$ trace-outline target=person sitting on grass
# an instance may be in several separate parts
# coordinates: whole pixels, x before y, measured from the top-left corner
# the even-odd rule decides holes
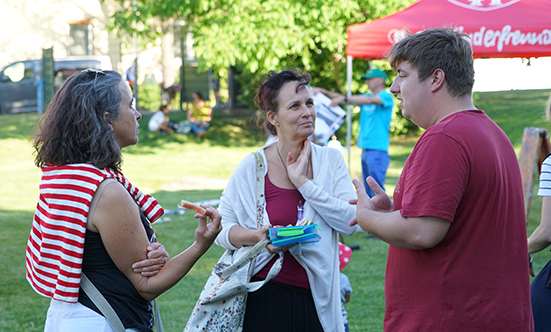
[[[192,94],[193,103],[190,110],[188,111],[187,116],[188,121],[191,122],[193,132],[200,138],[206,137],[206,133],[210,125],[209,123],[212,118],[212,108],[205,105],[204,96],[198,91]]]
[[[148,127],[151,132],[158,133],[170,134],[175,132],[178,127],[178,123],[169,119],[168,115],[171,106],[168,104],[162,104],[157,112],[156,111],[150,119],[148,123]]]

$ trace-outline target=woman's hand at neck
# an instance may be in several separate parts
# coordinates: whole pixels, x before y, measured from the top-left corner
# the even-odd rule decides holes
[[[276,144],[279,150],[287,167],[288,176],[294,186],[298,189],[310,179],[308,175],[312,173],[310,170],[310,156],[311,150],[310,141],[307,139],[293,146],[293,145],[286,146],[284,142],[280,141]]]

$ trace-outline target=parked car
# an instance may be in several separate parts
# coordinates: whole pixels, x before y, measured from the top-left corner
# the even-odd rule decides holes
[[[27,60],[15,62],[0,69],[0,114],[4,114],[24,112],[37,111],[37,81],[42,69],[42,60]],[[111,59],[107,56],[74,56],[72,57],[54,59],[54,67],[55,87],[56,89],[70,76],[76,72],[89,68],[104,70],[112,70]]]

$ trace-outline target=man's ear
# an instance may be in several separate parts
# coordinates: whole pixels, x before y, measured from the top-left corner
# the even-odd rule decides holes
[[[108,124],[111,130],[113,130],[113,127],[110,121],[107,120],[107,116],[108,112],[104,112],[103,117],[103,119],[104,123]]]
[[[445,74],[443,70],[439,68],[437,68],[432,74],[430,78],[431,78],[432,81],[431,86],[431,92],[435,92],[441,88],[444,84],[445,80]]]

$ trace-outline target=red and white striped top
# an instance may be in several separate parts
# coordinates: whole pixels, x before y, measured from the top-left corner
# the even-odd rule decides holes
[[[107,178],[112,178],[120,182],[134,198],[148,219],[153,222],[163,215],[164,211],[157,201],[151,196],[143,193],[129,182],[122,173],[108,168],[104,169],[99,169],[90,164],[73,164],[60,166],[42,166],[43,173],[40,188],[40,194],[27,247],[26,258],[26,273],[27,279],[35,291],[41,295],[62,301],[75,303],[78,299],[86,226],[89,209],[92,198],[101,181]]]

